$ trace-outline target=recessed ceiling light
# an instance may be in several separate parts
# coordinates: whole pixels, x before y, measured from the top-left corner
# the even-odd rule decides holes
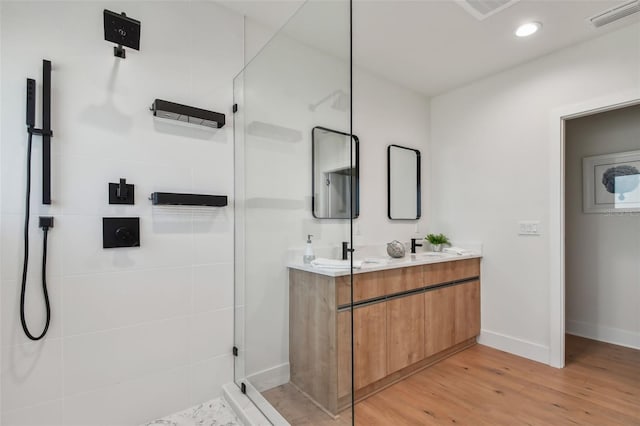
[[[519,26],[515,32],[515,35],[519,37],[526,37],[532,35],[538,31],[542,26],[542,24],[538,22],[530,22]]]

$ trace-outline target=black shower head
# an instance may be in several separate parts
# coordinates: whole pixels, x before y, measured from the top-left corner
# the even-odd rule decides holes
[[[140,21],[127,17],[124,12],[120,14],[104,9],[104,36],[106,40],[117,44],[118,46],[114,48],[115,56],[125,58],[125,52],[122,45],[139,51],[140,39],[140,31],[141,25]]]

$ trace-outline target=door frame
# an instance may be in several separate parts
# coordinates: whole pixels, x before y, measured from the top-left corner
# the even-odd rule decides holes
[[[565,159],[565,122],[569,120],[635,105],[640,104],[640,88],[592,99],[588,101],[564,106],[553,110],[550,116],[550,144],[549,148],[550,158],[550,209],[549,224],[550,248],[549,252],[550,278],[550,320],[549,365],[558,368],[563,368],[565,363]]]

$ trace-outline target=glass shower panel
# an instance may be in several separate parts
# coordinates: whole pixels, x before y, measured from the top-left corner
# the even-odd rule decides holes
[[[272,423],[331,422],[350,425],[352,398],[351,374],[352,352],[350,296],[348,289],[339,300],[337,288],[351,283],[351,265],[347,261],[343,268],[327,272],[302,263],[306,242],[310,234],[316,258],[342,259],[343,243],[351,247],[352,221],[348,215],[340,219],[315,219],[312,210],[312,130],[318,126],[345,135],[346,152],[356,152],[351,143],[350,1],[331,1],[307,1],[246,66],[234,81],[234,101],[237,105],[234,122],[235,146],[235,345],[238,353],[235,364],[235,381]],[[342,167],[357,177],[356,158],[349,158]],[[350,198],[356,194],[352,184],[340,185]]]

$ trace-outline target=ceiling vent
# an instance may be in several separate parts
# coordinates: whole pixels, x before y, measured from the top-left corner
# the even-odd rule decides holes
[[[608,24],[612,23],[636,13],[640,12],[640,0],[632,0],[621,5],[610,8],[587,19],[594,27],[598,28]]]
[[[456,0],[456,3],[477,19],[481,21],[519,2],[521,0]]]

